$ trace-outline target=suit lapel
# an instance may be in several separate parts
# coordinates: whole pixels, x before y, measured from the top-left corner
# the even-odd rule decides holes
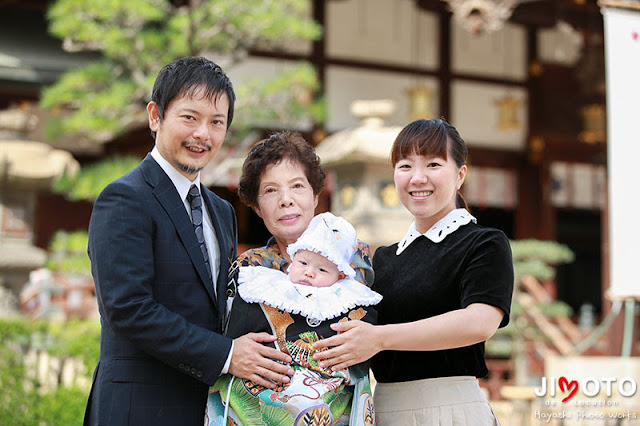
[[[173,184],[169,178],[149,154],[141,164],[142,171],[146,178],[148,183],[154,187],[152,192],[158,201],[163,207],[169,216],[178,234],[181,241],[184,246],[214,305],[218,305],[213,290],[213,284],[206,269],[200,246],[196,238],[193,225]]]
[[[229,263],[234,260],[234,242],[230,241],[230,235],[233,235],[227,229],[223,229],[223,226],[231,226],[231,224],[220,223],[223,215],[218,206],[214,201],[209,191],[201,186],[201,192],[212,221],[218,242],[220,253],[218,265],[217,289],[218,300],[226,298],[226,287]]]

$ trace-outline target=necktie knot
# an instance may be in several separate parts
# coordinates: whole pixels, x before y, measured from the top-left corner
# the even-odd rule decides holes
[[[198,235],[198,229],[197,227],[202,225],[203,216],[202,209],[202,198],[198,189],[196,185],[192,185],[189,190],[187,198],[190,204],[192,222],[196,228],[196,235]]]
[[[198,188],[195,184],[190,187],[188,194],[188,200],[192,209],[197,208],[201,208],[202,206],[202,198],[199,190]]]

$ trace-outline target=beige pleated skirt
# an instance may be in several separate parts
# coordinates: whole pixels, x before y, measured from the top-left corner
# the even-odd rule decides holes
[[[478,384],[477,378],[469,376],[457,376],[395,383],[377,383],[375,387],[374,402],[377,426],[406,426],[410,425],[459,426],[469,425],[476,426],[500,426],[499,422]]]

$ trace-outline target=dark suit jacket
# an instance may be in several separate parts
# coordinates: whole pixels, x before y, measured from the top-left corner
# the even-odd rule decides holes
[[[137,168],[106,187],[95,202],[89,228],[89,249],[102,325],[100,355],[85,416],[85,425],[202,425],[208,389],[219,376],[229,353],[232,340],[221,335],[229,260],[236,258],[237,236],[235,213],[231,205],[201,186],[203,199],[212,219],[220,249],[220,262],[218,266],[217,290],[221,304],[217,304],[190,218],[172,182],[152,157],[148,155]]]

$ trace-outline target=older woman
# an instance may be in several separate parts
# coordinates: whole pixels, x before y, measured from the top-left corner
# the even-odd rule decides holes
[[[336,425],[347,424],[373,424],[373,411],[371,393],[368,381],[368,366],[360,364],[337,374],[318,367],[312,356],[315,351],[310,346],[320,338],[335,334],[329,327],[330,322],[372,318],[372,310],[355,309],[340,317],[320,323],[275,308],[265,303],[247,303],[240,297],[235,297],[228,320],[227,335],[232,338],[251,332],[269,331],[277,336],[276,348],[292,355],[294,371],[304,376],[305,384],[316,383],[314,394],[296,388],[295,374],[291,384],[277,386],[273,389],[268,389],[246,380],[224,375],[211,389],[207,409],[207,424],[218,424],[225,405],[231,405],[230,415],[237,424],[307,424],[311,423]],[[255,144],[244,163],[238,192],[242,201],[248,205],[261,217],[272,236],[264,247],[249,250],[238,257],[236,266],[263,266],[286,272],[291,261],[286,248],[298,239],[314,217],[319,195],[324,186],[325,173],[313,148],[297,133],[279,132]],[[370,286],[373,279],[369,245],[359,240],[351,265],[356,272],[356,280]],[[236,289],[232,286],[228,293],[234,298]]]
[[[242,266],[267,266],[285,271],[289,264],[290,260],[286,250],[289,244],[295,242],[307,227],[315,214],[319,195],[325,185],[325,172],[313,148],[297,133],[281,132],[272,135],[254,146],[244,163],[238,191],[241,201],[248,205],[262,218],[267,229],[273,236],[264,247],[247,251],[238,258]],[[370,286],[373,281],[373,270],[369,259],[370,251],[368,244],[360,242],[353,260],[353,265],[359,281]]]

